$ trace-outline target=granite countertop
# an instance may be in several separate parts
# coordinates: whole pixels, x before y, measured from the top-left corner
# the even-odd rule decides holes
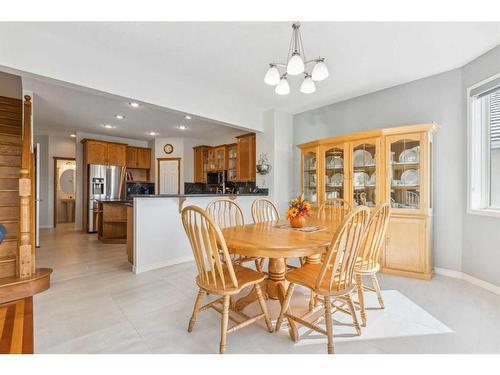
[[[130,198],[178,198],[201,197],[209,197],[240,196],[268,196],[268,193],[261,193],[245,193],[231,194],[227,193],[223,194],[211,193],[184,194],[168,194],[146,195],[131,195]]]
[[[116,199],[101,199],[97,200],[98,202],[103,203],[132,203],[132,199],[118,198]]]

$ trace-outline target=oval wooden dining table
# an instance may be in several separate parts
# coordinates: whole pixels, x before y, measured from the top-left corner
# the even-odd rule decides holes
[[[285,259],[306,257],[306,263],[320,263],[322,254],[330,244],[339,223],[310,217],[306,219],[306,226],[315,226],[320,230],[312,232],[305,232],[289,228],[283,228],[279,226],[288,224],[287,220],[283,220],[223,228],[221,229],[229,251],[235,254],[252,257],[261,257],[269,259],[268,270],[268,278],[264,281],[263,290],[269,298],[277,300],[282,304],[284,300],[286,288],[285,281],[285,276],[287,269]],[[249,304],[257,300],[256,292],[253,288],[249,294],[236,301],[235,308],[239,311]],[[292,321],[290,328],[292,337],[297,337],[297,330],[295,325]]]

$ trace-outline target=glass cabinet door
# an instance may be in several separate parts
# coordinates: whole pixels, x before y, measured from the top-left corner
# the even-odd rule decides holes
[[[373,142],[369,141],[365,141],[359,144],[352,144],[352,153],[351,157],[352,171],[352,180],[353,202],[354,205],[365,205],[369,207],[374,207],[377,203],[379,197],[377,197],[377,170],[377,154],[379,150],[378,141],[374,140]]]
[[[237,179],[237,173],[236,175],[237,169],[237,165],[236,167],[237,159],[237,148],[235,144],[234,146],[230,146],[228,149],[228,179],[229,181],[233,181]]]
[[[420,148],[421,144],[420,137],[417,133],[416,135],[408,135],[397,138],[392,137],[388,138],[389,152],[389,170],[390,192],[390,200],[392,208],[419,209],[421,204],[420,173]]]
[[[317,169],[318,165],[317,154],[316,150],[305,151],[304,149],[302,162],[303,168],[303,177],[302,181],[303,187],[302,192],[303,190],[304,199],[314,204],[318,202],[317,185]]]
[[[324,199],[345,198],[344,188],[344,159],[345,161],[344,148],[341,144],[337,146],[327,146],[324,155],[325,158],[324,163],[325,168],[324,191]]]

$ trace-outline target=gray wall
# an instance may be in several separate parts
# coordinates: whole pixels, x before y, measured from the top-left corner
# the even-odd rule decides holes
[[[437,122],[441,127],[436,135],[434,143],[434,177],[433,181],[434,197],[434,266],[456,270],[461,270],[462,254],[462,225],[465,208],[465,191],[464,184],[466,171],[465,136],[462,107],[463,103],[461,69],[451,71],[412,82],[306,112],[294,116],[294,143],[298,144],[317,139],[360,131],[407,124]],[[299,187],[300,154],[296,150],[294,160],[295,186]]]
[[[482,216],[465,213],[464,217],[463,236],[463,272],[496,285],[500,285],[500,218]],[[479,82],[500,72],[500,45],[494,49],[476,59],[462,68],[462,73],[463,85],[462,92],[464,92],[462,106],[464,121],[464,127],[466,127],[466,109],[467,103],[466,92],[467,88]],[[466,200],[466,192],[464,192],[463,200]],[[467,183],[466,179],[463,180],[464,185]]]

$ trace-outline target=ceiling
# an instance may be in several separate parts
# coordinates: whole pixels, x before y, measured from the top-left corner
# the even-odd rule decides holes
[[[98,44],[104,49],[112,50],[115,55],[138,57],[149,71],[161,75],[180,77],[192,87],[204,87],[215,93],[222,93],[236,97],[249,106],[254,106],[262,110],[275,108],[295,113],[354,97],[442,72],[462,66],[500,43],[500,23],[403,22],[399,23],[375,22],[304,22],[301,29],[306,55],[310,57],[325,56],[330,73],[330,77],[318,85],[316,93],[307,95],[299,92],[300,78],[290,77],[291,94],[284,97],[277,96],[271,87],[264,84],[263,78],[269,62],[285,62],[291,35],[291,22],[202,22],[98,23],[52,23],[36,24],[35,27],[84,46],[88,43]]]
[[[152,132],[158,133],[157,137],[213,138],[219,136],[241,135],[242,131],[219,123],[194,116],[189,120],[185,119],[186,114],[148,104],[140,103],[140,108],[132,108],[129,103],[134,100],[87,89],[29,78],[23,78],[23,89],[35,92],[34,105],[34,115],[35,133],[40,134],[64,134],[69,135],[78,132],[84,132],[146,140],[155,138],[147,133]],[[125,119],[115,119],[116,114],[125,115]],[[115,127],[111,129],[104,128],[105,123]],[[188,128],[184,130],[179,129],[178,125],[184,125]]]
[[[27,71],[26,77],[46,76],[134,98],[199,115],[191,124],[191,132],[180,132],[175,128],[183,119],[183,114],[149,105],[135,111],[128,107],[126,99],[68,87],[63,88],[34,83],[41,105],[34,107],[44,124],[63,129],[78,128],[95,131],[103,123],[113,122],[115,112],[124,112],[127,121],[115,122],[118,127],[112,131],[117,135],[143,137],[146,131],[156,130],[167,136],[214,134],[224,124],[258,129],[262,121],[262,111],[273,108],[298,113],[460,67],[494,47],[500,44],[500,23],[404,22],[304,22],[301,29],[306,55],[310,57],[324,56],[331,76],[318,84],[316,93],[307,95],[299,92],[300,78],[290,77],[291,94],[279,97],[263,80],[269,62],[285,62],[291,34],[291,22],[59,22],[40,23],[0,23],[0,62],[18,72]],[[213,122],[206,118],[216,119],[224,122]],[[19,44],[29,46],[19,49]]]

